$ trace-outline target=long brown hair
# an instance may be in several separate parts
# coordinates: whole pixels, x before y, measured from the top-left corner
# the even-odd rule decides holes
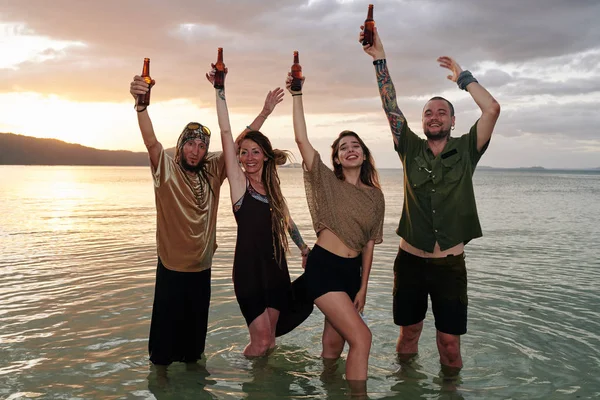
[[[271,218],[273,237],[273,243],[276,261],[281,267],[281,261],[284,254],[289,248],[286,232],[288,230],[289,224],[286,214],[287,207],[285,199],[282,194],[280,186],[280,180],[277,171],[277,166],[285,164],[290,157],[290,152],[273,148],[270,141],[265,135],[258,131],[249,131],[237,137],[236,142],[239,148],[242,142],[247,139],[256,143],[262,150],[267,159],[264,163],[262,173],[262,180],[271,209]]]
[[[362,149],[365,158],[361,166],[360,177],[361,182],[366,185],[372,187],[380,188],[379,178],[375,163],[370,151],[363,141],[354,131],[344,130],[339,134],[337,139],[332,143],[332,153],[331,158],[335,176],[340,180],[344,181],[345,177],[343,173],[343,169],[341,163],[336,163],[335,160],[338,156],[340,142],[344,137],[351,136],[357,139]]]

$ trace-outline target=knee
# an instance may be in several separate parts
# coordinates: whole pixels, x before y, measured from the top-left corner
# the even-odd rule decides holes
[[[370,330],[366,325],[362,324],[363,325],[353,330],[353,334],[348,339],[348,343],[351,348],[364,350],[368,352],[370,349],[372,341],[372,334]]]
[[[440,351],[442,354],[442,359],[443,363],[448,363],[448,365],[454,365],[458,360],[459,362],[461,357],[460,352],[460,343],[459,339],[447,336],[440,336],[438,339],[438,344]]]
[[[418,341],[419,338],[421,333],[422,327],[422,325],[418,324],[416,325],[406,326],[402,326],[400,329],[400,340],[404,342],[411,342]]]
[[[345,344],[345,340],[341,337],[337,335],[329,335],[324,332],[322,339],[322,357],[328,359],[337,359],[341,354],[343,350]]]

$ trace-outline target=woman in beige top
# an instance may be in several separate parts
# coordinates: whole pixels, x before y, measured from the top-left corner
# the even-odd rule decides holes
[[[382,241],[384,209],[384,198],[379,186],[378,177],[370,151],[356,133],[349,131],[342,131],[332,145],[332,157],[333,171],[323,164],[319,154],[308,140],[302,100],[302,91],[291,91],[291,75],[288,73],[287,88],[293,97],[293,122],[296,140],[303,159],[305,186],[310,212],[318,239],[307,260],[305,274],[309,296],[325,316],[324,330],[322,340],[322,358],[327,359],[338,359],[342,352],[346,341],[350,345],[346,363],[346,378],[353,388],[365,389],[371,340],[371,332],[360,316],[365,304],[368,282],[373,256],[374,245]]]

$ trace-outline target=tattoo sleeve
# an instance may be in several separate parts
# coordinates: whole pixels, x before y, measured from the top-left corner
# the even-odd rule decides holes
[[[217,92],[219,97],[219,98],[223,100],[227,100],[225,98],[225,93],[223,88],[220,89],[219,88]]]
[[[387,67],[387,63],[384,63],[375,65],[376,76],[383,108],[385,112],[389,122],[393,138],[395,144],[398,146],[402,128],[405,122],[405,118],[398,106],[396,96],[396,92]]]
[[[290,236],[299,249],[302,250],[306,245],[302,238],[297,226],[294,221],[293,221],[290,217],[289,222],[288,232]]]

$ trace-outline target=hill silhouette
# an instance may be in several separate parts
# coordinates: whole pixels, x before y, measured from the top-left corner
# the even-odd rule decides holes
[[[102,150],[53,139],[44,139],[9,133],[0,133],[0,165],[82,165],[105,166],[149,166],[148,156],[146,152],[142,152]],[[173,157],[174,148],[165,150]]]

